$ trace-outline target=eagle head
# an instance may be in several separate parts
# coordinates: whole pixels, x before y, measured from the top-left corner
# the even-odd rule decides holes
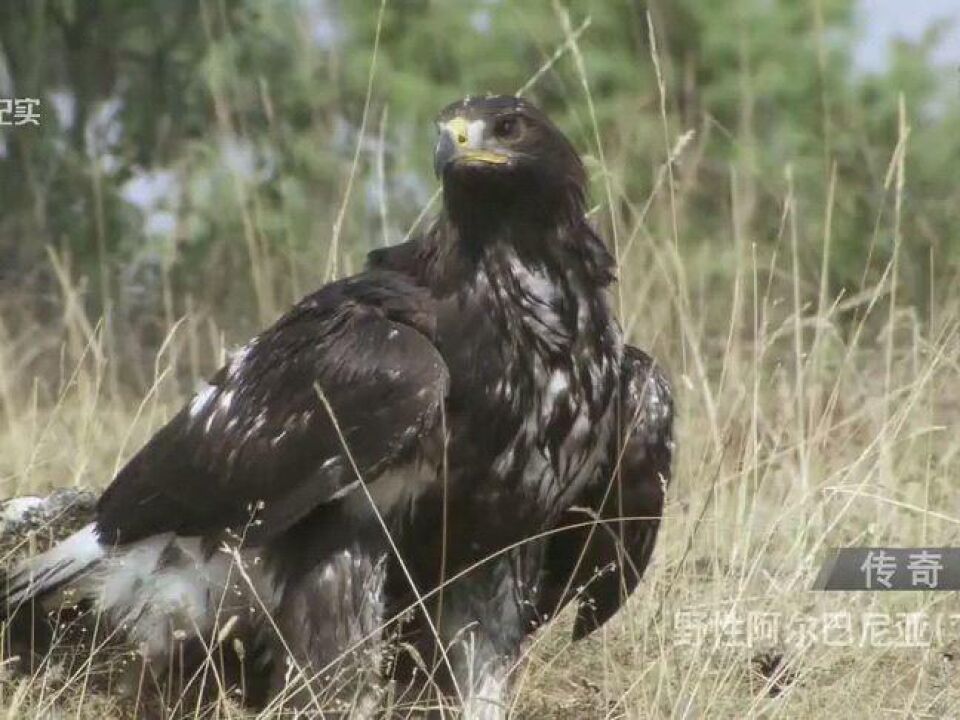
[[[449,105],[437,117],[438,138],[434,159],[435,171],[443,183],[446,205],[468,202],[474,208],[494,206],[499,212],[509,212],[511,208],[543,211],[556,206],[582,203],[586,175],[582,163],[573,146],[544,113],[526,99],[513,96],[467,97]]]

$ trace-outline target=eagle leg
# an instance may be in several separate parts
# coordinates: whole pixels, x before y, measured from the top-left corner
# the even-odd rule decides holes
[[[449,717],[451,713],[469,720],[499,720],[509,715],[512,679],[521,663],[525,641],[535,617],[536,578],[542,555],[540,543],[533,542],[470,570],[469,574],[451,584],[442,594],[442,601],[431,608],[436,628],[446,652],[439,652],[431,630],[419,615],[415,615],[408,627],[404,628],[405,647],[398,657],[395,678],[406,687],[403,692],[404,708],[412,703],[419,707],[446,706],[446,712],[427,713],[426,717]],[[414,648],[418,658],[411,658],[407,648]],[[455,711],[460,704],[460,715]]]
[[[274,638],[274,658],[270,692],[284,708],[318,713],[325,717],[368,717],[373,715],[380,702],[381,689],[380,674],[384,612],[383,589],[386,572],[386,553],[371,554],[369,549],[356,544],[339,551],[288,584],[284,591],[275,619],[280,636]]]

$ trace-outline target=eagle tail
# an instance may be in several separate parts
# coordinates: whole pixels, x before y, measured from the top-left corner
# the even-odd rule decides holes
[[[19,607],[33,600],[42,600],[83,575],[97,565],[104,557],[104,548],[99,541],[94,523],[90,523],[44,552],[20,562],[0,580],[0,613],[6,617],[13,615]]]

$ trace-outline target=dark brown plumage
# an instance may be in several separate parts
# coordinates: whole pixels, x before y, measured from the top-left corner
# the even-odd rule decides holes
[[[268,698],[294,683],[289,703],[311,707],[335,684],[329,677],[332,664],[345,654],[357,676],[339,698],[361,689],[361,706],[374,712],[387,621],[403,614],[402,635],[421,660],[402,652],[388,663],[401,696],[418,697],[426,690],[417,662],[440,661],[434,680],[446,699],[459,698],[472,718],[500,718],[526,637],[567,603],[578,603],[575,637],[583,636],[612,616],[636,585],[652,552],[671,462],[672,405],[668,383],[649,357],[624,343],[606,293],[615,269],[611,256],[584,217],[586,173],[572,145],[536,107],[517,97],[484,97],[457,102],[441,112],[435,166],[443,184],[443,210],[427,229],[407,243],[371,253],[368,271],[320,289],[246,346],[124,468],[101,498],[95,523],[8,577],[7,604],[54,597],[63,586],[100,609],[159,665],[172,653],[170,630],[214,633],[218,615],[237,613],[245,645],[258,657],[245,668],[262,677]],[[265,624],[252,598],[276,618]],[[244,583],[229,568],[239,560]],[[226,590],[231,602],[213,602]],[[595,518],[593,525],[563,529]]]

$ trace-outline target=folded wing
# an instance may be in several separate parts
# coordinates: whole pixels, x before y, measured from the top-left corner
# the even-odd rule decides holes
[[[245,346],[123,468],[101,498],[97,511],[97,530],[102,543],[129,543],[161,532],[208,536],[230,528],[255,544],[277,536],[318,506],[358,489],[358,474],[368,482],[391,468],[434,453],[439,446],[440,419],[448,378],[446,366],[431,339],[433,324],[431,301],[426,293],[399,274],[375,271],[334,283],[302,301],[274,325]]]
[[[542,616],[551,616],[573,599],[577,601],[574,640],[587,635],[615,614],[638,583],[649,561],[658,531],[665,490],[670,478],[673,446],[672,436],[673,402],[669,383],[651,358],[639,349],[626,346],[622,363],[620,423],[621,431],[609,453],[608,463],[596,480],[565,514],[548,543],[546,563],[547,576],[538,601],[538,610]]]

